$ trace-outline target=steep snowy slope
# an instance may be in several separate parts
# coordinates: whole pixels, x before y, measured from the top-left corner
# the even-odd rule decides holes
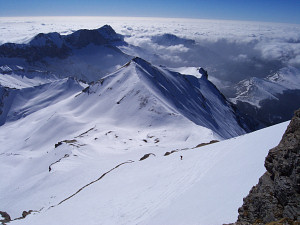
[[[111,109],[125,105],[130,105],[126,112],[133,115],[139,115],[139,112],[146,114],[152,113],[153,119],[160,114],[167,114],[166,118],[170,117],[183,116],[198,125],[206,127],[212,130],[224,138],[240,135],[246,132],[241,126],[246,125],[241,123],[241,118],[236,114],[234,110],[224,97],[216,88],[216,87],[203,76],[199,79],[193,76],[179,74],[175,72],[171,72],[161,67],[156,67],[140,58],[134,58],[120,70],[92,85],[85,90],[88,94],[96,94],[100,96],[99,101],[105,101],[109,99],[111,103],[102,103],[98,105],[104,105],[111,104],[107,108]],[[114,114],[109,111],[110,116]]]
[[[0,108],[0,125],[2,125],[6,122],[14,121],[33,113],[46,107],[62,100],[82,90],[83,86],[77,81],[72,78],[68,78],[57,80],[47,83],[30,87],[30,84],[27,79],[21,83],[17,76],[17,78],[6,75],[6,77],[11,77],[6,79],[6,81],[11,81],[10,85],[8,85],[12,87],[4,87],[0,84],[0,97],[1,101]],[[16,86],[21,89],[17,89],[13,86]],[[38,78],[36,82],[38,82]]]
[[[11,88],[19,89],[36,86],[52,82],[58,79],[58,78],[53,75],[47,75],[41,71],[32,72],[28,72],[32,75],[34,73],[37,75],[33,76],[27,76],[27,73],[24,71],[20,72],[20,71],[15,74],[13,72],[9,74],[5,73],[4,74],[0,73],[0,85],[4,87]]]
[[[47,158],[61,153],[61,159],[53,163],[48,172],[47,161],[42,157],[34,168],[25,163],[19,164],[19,172],[23,171],[16,180],[12,179],[15,174],[2,176],[8,181],[15,184],[9,188],[1,187],[1,210],[7,212],[14,218],[20,216],[22,210],[34,210],[25,219],[15,220],[11,224],[112,224],[197,224],[210,225],[228,223],[236,220],[238,207],[242,205],[242,199],[265,171],[263,164],[268,149],[277,145],[288,123],[284,123],[232,139],[199,148],[185,148],[166,156],[165,152],[169,152],[173,149],[172,142],[167,145],[156,146],[151,143],[145,143],[133,150],[123,151],[123,143],[116,141],[115,132],[105,134],[102,127],[98,126],[92,130],[76,137],[77,142],[65,142],[47,154]],[[6,166],[14,162],[20,162],[24,155],[6,156]],[[26,160],[37,163],[36,153]],[[129,135],[130,129],[120,135],[119,139]],[[46,164],[43,172],[37,173],[42,164]],[[148,158],[141,160],[146,153],[152,153]]]
[[[122,36],[116,33],[108,24],[98,29],[92,30],[82,29],[68,35],[61,35],[58,33],[49,33],[47,34],[41,33],[37,35],[27,44],[21,44],[7,43],[0,46],[0,73],[2,69],[8,72],[19,72],[19,67],[23,68],[23,70],[27,70],[27,74],[31,74],[28,70],[41,70],[56,74],[57,76],[64,77],[72,76],[89,82],[94,81],[112,72],[132,58],[121,51],[117,46],[120,45],[126,45]]]

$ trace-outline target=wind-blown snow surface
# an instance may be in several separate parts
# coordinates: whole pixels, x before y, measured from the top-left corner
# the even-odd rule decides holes
[[[11,224],[155,224],[191,224],[216,225],[235,221],[238,215],[237,208],[242,205],[242,200],[264,172],[264,159],[269,149],[277,145],[288,124],[287,122],[242,136],[199,148],[192,149],[188,148],[167,156],[163,156],[166,151],[170,151],[176,146],[177,140],[158,146],[153,143],[150,134],[156,136],[154,132],[150,130],[147,138],[148,144],[140,140],[146,133],[136,133],[137,137],[131,141],[123,139],[133,133],[129,130],[121,131],[111,127],[112,131],[106,134],[103,126],[98,125],[88,132],[75,138],[79,141],[75,143],[78,147],[65,143],[46,154],[42,154],[43,146],[35,151],[17,152],[21,155],[1,155],[1,168],[12,169],[10,175],[2,171],[1,177],[5,179],[6,186],[1,188],[1,210],[5,209],[14,218],[20,216],[21,210],[41,210],[37,213],[33,213],[24,219],[11,222]],[[48,166],[59,154],[62,158],[66,152],[70,156],[51,166],[52,170],[48,173]],[[124,151],[124,141],[135,144],[136,148]],[[142,161],[138,160],[146,153],[153,153],[157,156],[152,156]],[[89,185],[85,186],[101,176],[101,179]],[[86,186],[82,190],[74,195],[80,188]],[[184,160],[179,160],[181,154]],[[118,135],[119,139],[114,136]]]

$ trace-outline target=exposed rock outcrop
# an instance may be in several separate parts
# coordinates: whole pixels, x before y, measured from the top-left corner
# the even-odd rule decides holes
[[[0,217],[1,215],[0,219],[0,223],[3,224],[4,224],[11,221],[11,217],[10,216],[7,212],[1,211],[0,212]]]
[[[0,57],[11,58],[25,58],[29,62],[33,62],[38,61],[46,57],[50,57],[52,58],[57,57],[62,59],[66,58],[71,55],[74,48],[81,48],[85,47],[90,44],[99,45],[107,45],[113,48],[114,43],[120,42],[124,42],[124,37],[113,30],[111,26],[106,25],[100,28],[92,30],[82,29],[70,34],[66,35],[60,35],[59,33],[55,32],[45,34],[41,33],[37,35],[27,44],[22,44],[6,43],[0,46]],[[115,51],[121,51],[116,48]]]
[[[239,210],[239,214],[237,224],[266,224],[272,222],[275,224],[300,224],[300,109],[297,110],[281,140],[278,146],[270,150],[265,161],[265,165],[267,172],[259,179],[259,183],[251,189],[250,193],[244,200],[243,206]],[[279,223],[284,219],[285,223]]]

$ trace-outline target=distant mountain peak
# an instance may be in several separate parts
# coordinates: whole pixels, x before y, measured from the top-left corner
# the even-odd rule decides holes
[[[105,39],[111,41],[109,42],[113,42],[124,41],[124,37],[121,35],[116,33],[114,29],[109,25],[106,25],[102,26],[102,27],[98,29],[98,31]]]
[[[39,47],[47,45],[55,45],[60,48],[61,48],[62,44],[63,44],[63,40],[62,36],[58,33],[57,32],[54,32],[50,33],[46,33],[48,34],[42,33],[40,33],[33,38],[29,43],[29,45],[35,46]]]
[[[120,42],[124,41],[123,36],[119,34],[116,33],[111,26],[107,25],[104,26],[98,29],[89,30],[87,29],[83,29],[76,31],[73,33],[64,37],[65,41],[69,44],[73,46],[81,48],[87,46],[88,44],[103,45],[107,44],[111,44],[115,42]]]
[[[0,51],[2,56],[7,57],[12,57],[25,58],[30,60],[28,61],[34,61],[43,58],[44,56],[53,57],[59,57],[61,58],[67,56],[72,48],[81,48],[85,47],[90,44],[99,45],[113,45],[117,42],[123,42],[124,40],[123,36],[115,32],[111,26],[107,25],[94,30],[83,29],[76,31],[68,35],[61,35],[57,32],[45,33],[40,33],[32,38],[30,42],[26,44],[22,44],[6,43],[0,46]]]
[[[55,44],[59,48],[65,43],[66,43],[72,46],[79,47],[84,47],[89,44],[102,45],[124,40],[122,35],[116,33],[113,28],[109,25],[105,25],[97,29],[81,29],[74,32],[68,35],[61,35],[57,32],[45,33],[40,33],[34,37],[28,44],[32,46],[41,47],[47,45],[51,45]]]
[[[177,36],[173,34],[167,33],[165,33],[165,34],[153,36],[151,39],[154,43],[156,43],[160,45],[168,46],[177,45],[193,45],[195,44],[195,40],[183,38]]]

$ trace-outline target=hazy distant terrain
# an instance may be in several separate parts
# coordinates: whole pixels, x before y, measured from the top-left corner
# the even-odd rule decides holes
[[[31,17],[20,18],[9,17],[1,18],[0,29],[0,44],[6,42],[27,43],[38,33],[58,32],[63,36],[79,29],[94,29],[106,24],[111,25],[116,32],[124,35],[124,40],[130,45],[118,46],[125,53],[132,56],[138,56],[156,65],[162,65],[171,68],[186,68],[182,71],[190,71],[203,66],[208,72],[209,78],[223,93],[227,98],[231,98],[242,112],[257,117],[265,126],[290,119],[294,110],[300,105],[295,101],[287,107],[268,107],[271,105],[281,105],[282,99],[297,98],[300,87],[299,81],[291,86],[283,85],[286,91],[282,92],[282,88],[270,90],[269,85],[257,87],[253,85],[246,88],[245,84],[250,84],[252,78],[263,79],[280,73],[283,77],[292,75],[296,77],[300,77],[300,25],[294,24],[267,23],[257,22],[190,19],[145,18],[99,17]],[[253,88],[263,89],[258,96],[252,92]],[[240,93],[243,88],[248,92]],[[257,100],[261,101],[262,109],[258,103]],[[77,71],[82,71],[78,65]],[[263,80],[259,84],[266,84]],[[116,67],[121,66],[120,62]],[[288,70],[288,74],[283,72]],[[283,108],[288,111],[282,111]]]
[[[118,33],[125,35],[125,41],[143,49],[143,51],[128,49],[136,54],[143,54],[144,58],[154,63],[159,62],[166,66],[195,66],[193,67],[201,66],[209,70],[210,74],[222,80],[233,82],[239,81],[253,76],[258,77],[265,77],[286,66],[293,66],[300,69],[300,25],[236,21],[226,21],[191,19],[136,18],[100,17],[65,17],[43,18],[35,17],[18,18],[1,18],[0,29],[0,44],[7,42],[22,43],[27,42],[34,36],[39,33],[58,32],[62,34],[67,34],[79,29],[96,29],[108,23]],[[165,34],[173,34],[183,39],[181,40],[175,40],[167,36],[168,40],[163,40],[156,37]],[[195,42],[185,42],[184,39],[191,39]]]

